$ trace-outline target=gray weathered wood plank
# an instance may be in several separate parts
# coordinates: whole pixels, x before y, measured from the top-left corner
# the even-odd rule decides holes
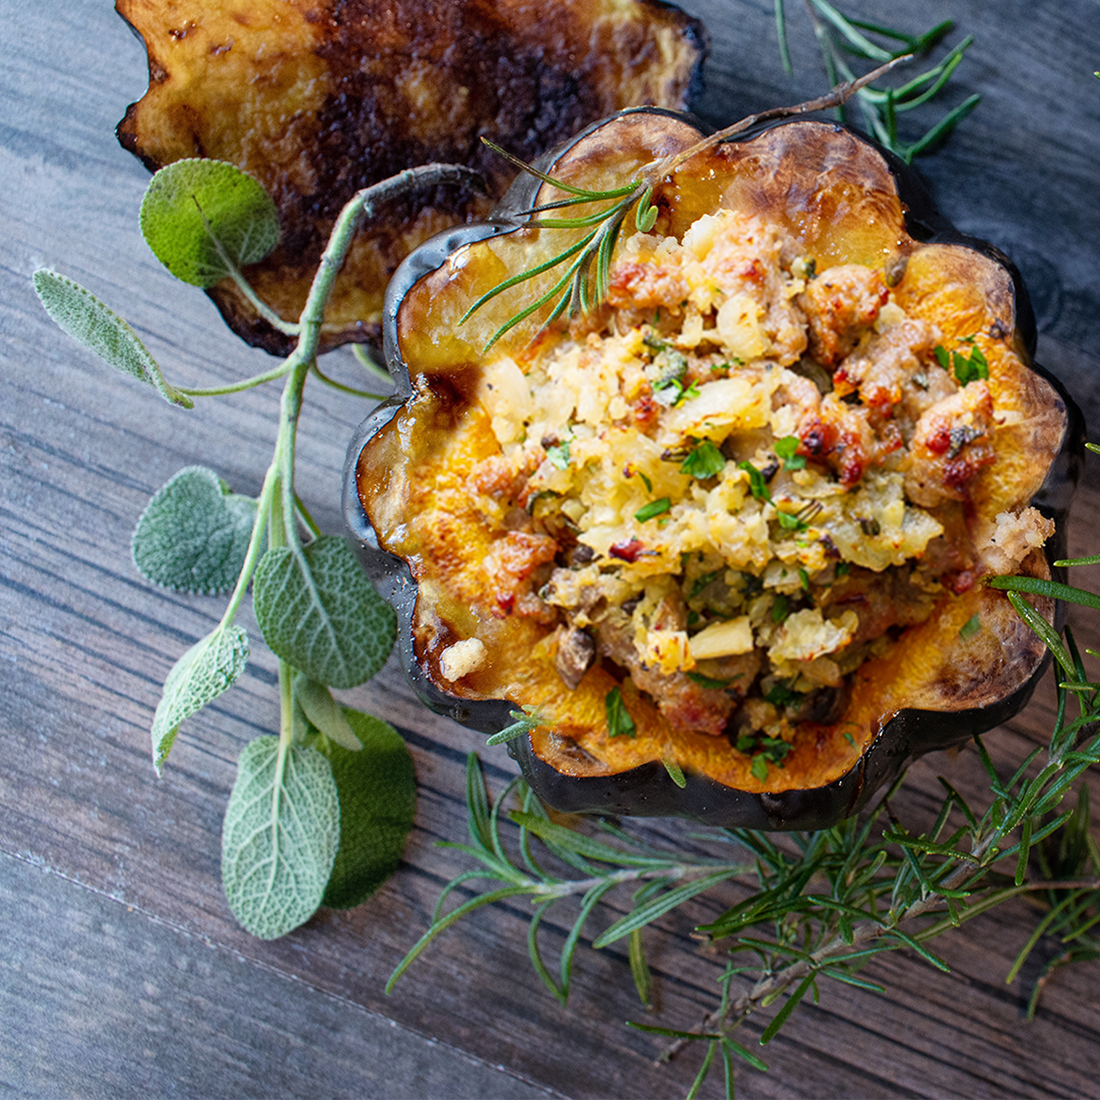
[[[136,210],[148,176],[112,139],[114,123],[145,87],[144,53],[104,0],[72,0],[64,9],[5,3],[0,36],[8,63],[0,73],[0,185],[6,221],[0,235],[0,464],[0,699],[0,848],[9,943],[23,945],[4,992],[16,999],[0,1050],[4,1082],[43,1094],[239,1095],[247,1077],[258,1094],[354,1091],[356,1059],[378,1058],[383,1072],[364,1071],[362,1093],[414,1062],[429,1076],[410,1078],[409,1095],[461,1095],[476,1079],[415,1045],[422,1034],[532,1085],[576,1097],[682,1095],[695,1075],[699,1052],[656,1067],[662,1042],[622,1026],[641,1017],[622,949],[582,950],[568,1010],[544,993],[527,963],[523,906],[493,908],[441,938],[387,999],[381,990],[394,965],[425,928],[441,884],[468,864],[435,841],[464,838],[463,761],[483,740],[423,711],[394,667],[347,699],[406,730],[422,784],[417,825],[401,873],[367,904],[351,913],[323,913],[296,934],[271,944],[250,940],[229,917],[219,885],[220,821],[240,746],[277,722],[274,662],[261,646],[240,685],[188,724],[162,780],[149,767],[148,725],[164,676],[178,655],[220,617],[220,600],[183,598],[143,584],[126,559],[129,535],[149,496],[180,467],[201,460],[244,492],[256,492],[270,456],[278,394],[273,388],[207,403],[187,415],[113,374],[55,333],[29,289],[32,268],[51,264],[90,287],[129,318],[174,379],[201,386],[257,372],[271,361],[232,338],[206,299],[160,270],[136,232]],[[1047,4],[920,1],[905,8],[862,0],[843,8],[921,29],[949,15],[977,40],[959,72],[959,96],[980,90],[985,103],[924,170],[941,205],[963,230],[988,237],[1015,257],[1037,290],[1041,358],[1066,378],[1094,423],[1100,410],[1100,294],[1094,274],[1100,230],[1096,185],[1100,163],[1100,16],[1093,0]],[[742,1096],[1095,1096],[1100,1023],[1095,964],[1056,977],[1033,1024],[1021,1020],[1026,986],[1003,981],[1035,918],[1022,901],[967,925],[937,944],[954,971],[946,976],[907,954],[875,960],[866,975],[888,987],[882,995],[836,986],[798,1013],[765,1052],[771,1073],[742,1073]],[[768,0],[692,0],[715,40],[704,112],[712,121],[817,93],[823,85],[800,7],[789,4],[796,78],[780,70]],[[714,1006],[722,958],[701,951],[688,932],[737,895],[732,887],[663,922],[648,939],[660,990],[660,1024],[687,1027]],[[298,488],[325,529],[340,530],[339,479],[344,447],[364,409],[350,397],[308,393]],[[968,794],[982,791],[974,752],[916,765],[897,808],[916,822],[932,813],[940,772]],[[1041,737],[1052,715],[1049,690],[994,739],[997,758],[1007,767]],[[1073,551],[1095,551],[1100,492],[1089,485],[1074,512]],[[370,1013],[396,1022],[401,1044],[352,1033]],[[57,1006],[61,1045],[43,1045],[34,1001]],[[145,1025],[170,1016],[181,1020],[169,1048],[144,1041]],[[503,749],[483,753],[494,791],[513,773]],[[184,982],[158,978],[171,960],[201,958]],[[687,844],[688,826],[656,822],[649,835]],[[1075,616],[1082,644],[1100,646],[1097,617]],[[124,1030],[104,1048],[95,1027],[97,1014]],[[562,918],[546,922],[545,948],[552,953],[564,936]],[[592,920],[592,937],[622,910],[622,898]],[[336,354],[327,368],[351,376],[347,355]],[[74,970],[74,951],[89,958],[110,961]]]

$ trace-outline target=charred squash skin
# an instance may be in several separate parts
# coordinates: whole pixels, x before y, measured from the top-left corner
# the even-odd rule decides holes
[[[405,526],[418,495],[415,467],[432,468],[432,449],[455,438],[476,377],[478,352],[515,304],[498,300],[461,327],[456,321],[478,294],[539,256],[539,232],[518,228],[511,215],[547,198],[536,179],[523,177],[513,186],[493,221],[459,228],[425,243],[406,260],[389,286],[384,314],[385,355],[400,392],[362,424],[350,447],[345,472],[345,513],[368,573],[398,611],[401,658],[413,688],[430,708],[486,733],[499,732],[522,703],[536,704],[557,719],[509,745],[529,782],[542,799],[560,811],[686,817],[715,825],[780,830],[822,829],[858,811],[919,755],[962,743],[1006,721],[1026,704],[1047,662],[1045,650],[1000,592],[981,585],[939,604],[931,619],[905,631],[889,659],[871,659],[854,672],[851,700],[837,722],[800,725],[795,751],[761,782],[724,738],[666,733],[638,695],[631,713],[642,712],[637,739],[607,736],[602,699],[616,679],[596,666],[571,693],[537,653],[546,628],[501,612],[492,628],[487,668],[451,685],[439,672],[440,652],[467,635],[488,604],[463,607],[440,570],[426,565]],[[984,332],[1000,402],[1012,415],[994,467],[980,477],[971,510],[989,516],[1030,503],[1056,522],[1056,535],[1024,561],[1020,571],[1048,577],[1065,550],[1065,522],[1077,477],[1082,435],[1081,415],[1058,382],[1032,361],[1036,338],[1033,314],[1017,271],[996,248],[960,234],[939,215],[915,173],[835,123],[789,122],[717,148],[686,163],[655,192],[663,233],[678,234],[695,218],[720,206],[765,213],[784,222],[811,254],[831,263],[855,262],[886,270],[909,312],[929,311],[952,337]],[[539,165],[582,186],[614,186],[651,158],[688,147],[701,136],[692,122],[670,112],[639,108],[592,126]],[[672,746],[687,783],[677,787],[661,760]],[[522,348],[534,329],[505,336],[503,347]],[[973,637],[961,627],[978,614],[983,628]],[[1035,604],[1052,621],[1056,610],[1048,600]],[[541,246],[560,250],[561,238]]]

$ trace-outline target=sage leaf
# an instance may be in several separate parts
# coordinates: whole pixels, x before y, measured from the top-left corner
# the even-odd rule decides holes
[[[66,333],[113,367],[155,388],[169,402],[187,408],[194,406],[191,398],[177,390],[166,381],[158,365],[130,325],[84,287],[68,278],[48,269],[38,269],[32,276],[33,285],[41,303],[53,321]]]
[[[164,587],[193,594],[218,594],[233,589],[242,570],[256,518],[257,502],[251,498],[231,493],[227,484],[212,470],[198,465],[181,469],[153,496],[137,524],[132,539],[132,553],[135,566],[145,578]]]
[[[346,750],[352,752],[358,752],[362,747],[345,715],[344,710],[332,695],[328,687],[300,673],[295,676],[293,684],[294,700],[313,727]]]
[[[286,934],[309,919],[318,908],[333,867],[340,835],[340,808],[336,785],[328,759],[315,749],[281,744],[277,737],[264,736],[247,743],[239,758],[237,775],[225,813],[222,837],[222,880],[227,901],[236,919],[248,932],[262,939],[273,939]]]
[[[220,625],[186,651],[177,661],[166,678],[161,699],[155,713],[151,731],[153,762],[158,776],[171,749],[181,723],[204,707],[234,684],[245,668],[249,654],[248,638],[245,629],[234,624]]]
[[[360,566],[345,538],[324,535],[298,551],[287,547],[273,547],[262,557],[253,579],[253,598],[255,615],[271,651],[313,679],[336,688],[350,688],[369,680],[384,664],[392,648],[396,632],[396,618],[392,608],[380,598]]]
[[[352,753],[333,743],[325,747],[341,800],[340,845],[322,903],[329,908],[352,908],[368,898],[398,867],[416,814],[416,784],[412,759],[401,736],[387,722],[345,707],[344,713],[363,750]]]
[[[157,172],[148,186],[140,210],[140,229],[151,250],[170,272],[188,284],[209,288],[231,272],[225,257],[236,267],[261,261],[275,248],[280,232],[277,210],[271,198],[256,180],[233,165],[211,159],[186,159],[174,162]]]

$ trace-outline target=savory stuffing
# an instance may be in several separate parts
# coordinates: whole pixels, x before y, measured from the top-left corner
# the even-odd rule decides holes
[[[652,699],[673,729],[729,736],[735,748],[780,760],[798,722],[828,722],[842,712],[849,675],[869,656],[885,654],[902,629],[925,620],[944,593],[965,593],[985,571],[1008,572],[1051,534],[1051,524],[1032,508],[999,515],[990,531],[971,532],[966,504],[974,477],[996,460],[997,411],[978,337],[947,343],[936,327],[901,310],[882,271],[850,263],[821,270],[776,226],[744,213],[725,211],[700,218],[680,240],[642,234],[629,238],[612,270],[609,298],[598,320],[543,339],[520,357],[499,355],[482,370],[477,396],[501,450],[478,464],[466,488],[485,513],[502,517],[487,567],[502,613],[534,617],[552,632],[555,666],[564,686],[574,691],[592,665],[612,666]],[[483,660],[483,651],[459,642],[445,657],[443,675],[454,680]]]

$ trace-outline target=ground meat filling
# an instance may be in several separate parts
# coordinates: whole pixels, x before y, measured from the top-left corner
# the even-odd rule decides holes
[[[994,459],[998,417],[980,344],[986,333],[948,342],[932,323],[905,315],[882,272],[850,263],[819,271],[782,230],[754,216],[727,211],[703,217],[679,239],[640,234],[629,238],[611,272],[608,304],[588,331],[577,325],[517,358],[501,355],[485,367],[478,397],[501,447],[470,484],[508,518],[508,533],[492,551],[496,603],[504,613],[531,616],[551,626],[556,668],[564,686],[573,691],[597,663],[651,698],[673,730],[729,737],[736,749],[756,753],[764,743],[779,761],[798,722],[828,722],[842,710],[850,675],[867,657],[885,653],[902,630],[925,619],[945,592],[965,592],[988,563],[1016,563],[1049,533],[1039,513],[1003,514],[974,546],[965,512],[973,481]]]

